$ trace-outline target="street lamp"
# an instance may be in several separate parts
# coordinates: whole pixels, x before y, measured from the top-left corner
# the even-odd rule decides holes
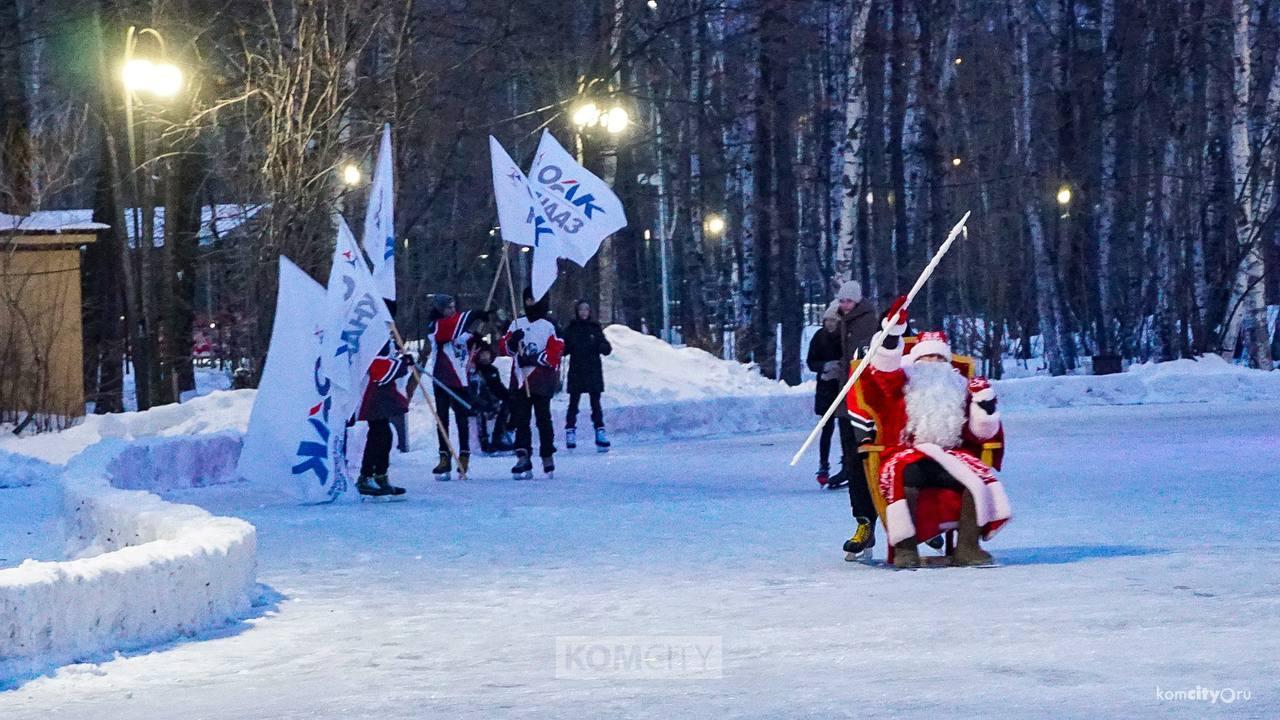
[[[146,95],[161,101],[173,99],[183,90],[183,72],[175,65],[163,60],[167,54],[164,37],[156,29],[130,26],[127,31],[121,67],[130,173],[133,236],[137,245],[138,287],[126,289],[126,314],[136,318],[130,325],[130,341],[136,355],[135,366],[139,371],[138,395],[141,405],[150,405],[155,391],[150,381],[142,381],[143,371],[150,377],[163,379],[166,372],[164,360],[159,361],[159,376],[154,375],[153,362],[168,355],[166,345],[176,341],[162,339],[158,332],[160,305],[168,296],[169,278],[162,280],[158,297],[154,295],[156,286],[151,279],[151,262],[149,257],[154,250],[153,172],[142,173],[149,145],[146,123],[135,133],[135,95]],[[153,58],[137,57],[134,52],[142,35],[152,36],[159,51]],[[173,259],[171,243],[165,242],[162,247],[162,267],[167,274],[172,268]],[[121,250],[121,262],[127,269],[135,260],[131,257],[130,243],[125,242]],[[176,400],[180,396],[177,373],[168,373],[172,397]],[[143,156],[140,163],[138,144]],[[147,220],[142,219],[145,207]]]
[[[603,129],[611,135],[618,135],[625,131],[630,125],[630,115],[622,105],[616,103],[607,108],[600,108],[595,101],[585,100],[574,108],[571,114],[571,120],[580,132],[585,132],[593,126],[597,126]]]
[[[1070,204],[1072,197],[1072,192],[1069,186],[1064,184],[1058,191],[1056,197],[1058,204],[1064,207],[1068,206]]]
[[[177,66],[166,62],[158,62],[143,58],[131,58],[122,66],[122,80],[127,90],[132,93],[145,93],[163,99],[168,99],[177,95],[183,87],[183,74]]]
[[[718,214],[712,213],[707,215],[704,221],[704,226],[708,234],[714,237],[718,237],[722,235],[726,228],[726,221]]]
[[[362,178],[362,174],[359,168],[353,163],[347,163],[342,170],[342,179],[345,184],[349,186],[355,186],[361,183]]]

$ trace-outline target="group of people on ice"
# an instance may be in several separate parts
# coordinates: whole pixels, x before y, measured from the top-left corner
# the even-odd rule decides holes
[[[547,297],[534,301],[532,291],[524,290],[524,311],[491,343],[485,340],[485,331],[495,318],[486,310],[459,310],[452,296],[433,295],[421,358],[386,347],[370,368],[368,385],[356,420],[368,423],[368,435],[356,488],[363,496],[400,495],[405,491],[387,482],[393,424],[400,432],[402,452],[407,450],[402,422],[416,387],[416,377],[401,383],[417,364],[424,382],[432,383],[433,406],[436,414],[439,461],[432,473],[439,480],[451,480],[456,456],[458,474],[465,478],[470,471],[472,418],[476,420],[481,453],[498,454],[514,451],[516,462],[510,471],[514,479],[533,478],[533,430],[536,425],[542,471],[550,478],[555,471],[555,432],[551,411],[551,399],[560,391],[560,363],[568,358],[569,409],[564,423],[566,447],[576,448],[576,427],[581,396],[588,396],[597,450],[609,450],[601,400],[604,387],[601,357],[613,351],[588,301],[578,300],[563,336],[550,317]],[[498,356],[511,357],[511,367],[505,382],[494,362]],[[448,435],[452,417],[456,431],[456,446]]]
[[[1009,501],[992,468],[981,460],[983,443],[1004,440],[994,389],[984,377],[968,378],[952,365],[953,355],[944,332],[922,332],[906,352],[907,310],[901,297],[883,315],[862,295],[859,283],[850,280],[838,290],[809,346],[806,363],[818,377],[814,411],[821,416],[836,402],[855,365],[871,352],[865,373],[821,431],[818,482],[831,489],[846,486],[856,530],[844,546],[848,559],[864,559],[875,545],[875,520],[883,521],[895,568],[919,567],[919,542],[942,548],[941,534],[955,529],[957,542],[949,562],[956,565],[984,565],[993,559],[978,543],[993,536],[1012,516]],[[455,455],[458,473],[465,478],[470,469],[472,416],[477,419],[482,452],[514,451],[513,479],[532,479],[535,426],[542,470],[549,478],[554,473],[556,446],[550,402],[560,389],[560,364],[567,357],[569,404],[565,425],[565,445],[576,447],[576,423],[582,395],[588,396],[597,449],[609,449],[600,397],[604,389],[601,357],[613,351],[588,302],[578,300],[563,337],[548,316],[548,302],[524,291],[524,314],[514,320],[491,346],[481,335],[492,319],[488,311],[460,311],[448,295],[433,295],[423,355],[417,362],[433,385],[440,463],[432,470],[437,479],[450,480]],[[366,495],[403,494],[386,480],[394,423],[407,412],[412,385],[402,390],[399,382],[415,365],[413,354],[392,352],[389,346],[370,368],[368,388],[356,419],[368,422],[369,430],[357,490]],[[879,475],[869,483],[864,473],[863,452],[878,441]],[[841,470],[831,474],[832,439],[839,431]],[[493,363],[499,355],[513,359],[505,383]],[[456,453],[448,435],[451,417],[456,427]],[[883,332],[882,342],[870,352],[877,332]],[[878,512],[873,486],[884,509]]]
[[[956,545],[949,561],[954,565],[987,565],[993,558],[978,543],[991,538],[1011,517],[1010,501],[991,467],[981,461],[983,443],[1004,441],[994,388],[984,377],[968,378],[952,365],[953,355],[944,332],[922,332],[908,352],[904,352],[908,321],[905,298],[898,298],[883,316],[862,294],[859,282],[846,281],[824,313],[820,330],[813,336],[807,354],[807,366],[818,376],[814,411],[821,417],[834,404],[858,361],[869,352],[877,332],[884,331],[883,341],[872,353],[865,373],[821,431],[818,482],[831,489],[847,485],[856,530],[844,546],[847,560],[865,559],[875,544],[875,521],[880,514],[892,549],[892,564],[899,569],[920,567],[919,542],[941,549],[943,532],[956,530]],[[880,475],[872,480],[883,502],[883,514],[878,513],[865,473],[861,450],[879,442]],[[841,470],[833,475],[829,463],[832,437],[838,429],[841,446]]]

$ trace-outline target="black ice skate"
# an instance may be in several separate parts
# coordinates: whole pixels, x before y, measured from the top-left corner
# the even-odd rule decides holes
[[[600,427],[595,429],[595,443],[598,452],[603,453],[608,452],[611,446],[604,428]]]
[[[569,449],[575,449],[577,445],[576,442],[576,428],[566,428],[565,433],[566,447]]]
[[[449,481],[451,478],[451,458],[449,453],[442,450],[439,454],[439,462],[432,472],[436,481]]]
[[[872,557],[872,550],[875,544],[874,523],[864,518],[858,518],[858,525],[852,537],[844,543],[845,560],[849,562],[870,562]]]
[[[517,461],[511,470],[512,476],[514,480],[521,480],[532,479],[533,475],[533,466],[527,450],[520,449],[516,451]]]
[[[544,457],[542,460],[542,468],[544,473],[548,479],[553,479],[554,477],[555,466],[553,457]]]

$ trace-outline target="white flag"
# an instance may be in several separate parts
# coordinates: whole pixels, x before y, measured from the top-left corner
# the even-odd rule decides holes
[[[333,387],[321,370],[321,338],[325,290],[287,258],[279,258],[279,289],[270,346],[238,463],[238,474],[254,483],[286,487],[305,502],[331,502],[346,490],[348,481],[343,447],[346,415],[334,408]]]
[[[558,236],[541,210],[527,178],[496,139],[490,136],[491,159],[494,189],[500,227],[505,241],[518,245],[534,248],[533,267],[530,284],[536,299],[540,299],[553,284],[558,274],[557,258],[564,254]]]
[[[347,415],[356,410],[366,385],[368,367],[390,339],[389,325],[392,319],[363,257],[347,224],[338,214],[333,218],[337,229],[337,240],[325,299],[322,345],[322,367],[333,384],[344,391],[341,406]]]
[[[534,246],[533,224],[529,219],[534,207],[527,178],[494,136],[489,136],[491,156],[492,177],[500,230],[505,241],[522,246]]]
[[[548,131],[544,131],[529,176],[530,185],[540,205],[541,211],[560,241],[559,257],[566,257],[583,267],[594,256],[603,240],[627,224],[621,201],[606,183],[583,168],[554,138]]]
[[[377,287],[383,298],[396,300],[394,256],[395,247],[394,212],[394,166],[391,139],[391,129],[388,123],[385,126],[370,188],[370,194],[366,212],[362,242],[373,266],[372,273]]]

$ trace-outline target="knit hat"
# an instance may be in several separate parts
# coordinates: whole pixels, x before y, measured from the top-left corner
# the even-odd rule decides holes
[[[952,354],[946,333],[938,330],[920,333],[918,341],[911,349],[909,356],[913,362],[926,355],[939,355],[945,358],[949,363],[952,359]]]
[[[446,294],[441,293],[437,294],[434,294],[431,299],[432,307],[441,313],[453,302],[453,298]]]
[[[843,282],[836,295],[836,300],[851,300],[856,303],[863,299],[862,290],[860,283],[853,280]]]

